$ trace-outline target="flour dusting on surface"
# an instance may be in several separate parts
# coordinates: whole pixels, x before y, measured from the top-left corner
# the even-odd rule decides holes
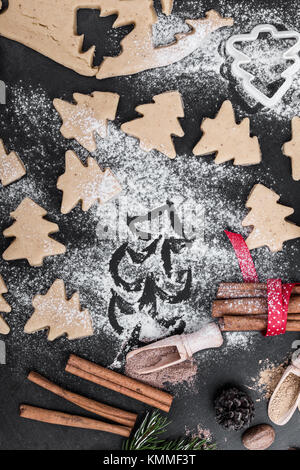
[[[14,343],[22,342],[24,348],[30,347],[30,340],[23,335],[24,315],[28,317],[32,310],[31,301],[33,295],[44,292],[56,278],[64,279],[70,292],[78,290],[86,308],[90,311],[96,335],[105,334],[116,346],[116,352],[126,345],[137,326],[141,326],[139,334],[141,340],[151,341],[175,332],[178,327],[187,332],[193,332],[211,320],[210,310],[219,282],[240,279],[239,269],[233,250],[222,234],[225,228],[248,234],[240,225],[247,211],[244,206],[246,198],[252,186],[257,179],[268,185],[273,184],[272,177],[260,168],[234,167],[230,165],[215,165],[211,157],[196,157],[191,154],[180,155],[173,161],[154,151],[147,153],[141,150],[137,140],[127,136],[114,124],[109,125],[108,139],[98,139],[98,150],[92,155],[102,167],[109,166],[124,188],[118,199],[101,206],[95,205],[85,214],[77,207],[68,215],[60,215],[61,192],[41,185],[37,175],[48,171],[51,164],[53,177],[52,186],[56,185],[56,179],[64,170],[64,153],[61,147],[59,130],[60,121],[53,111],[49,100],[41,90],[26,90],[21,86],[12,90],[11,104],[17,129],[25,127],[32,143],[23,146],[23,157],[29,161],[29,156],[36,155],[36,160],[31,160],[26,178],[2,190],[1,198],[6,208],[3,217],[7,226],[11,221],[9,214],[26,195],[47,209],[49,218],[60,225],[59,242],[70,222],[77,235],[83,231],[80,241],[72,246],[72,240],[66,239],[67,251],[65,257],[55,257],[44,263],[44,269],[34,271],[35,282],[31,280],[32,272],[23,267],[21,281],[19,268],[1,261],[1,271],[13,295],[12,308],[22,305],[23,317],[12,316]],[[138,254],[149,247],[150,242],[138,241],[128,228],[127,217],[142,215],[165,204],[167,200],[172,201],[180,219],[184,220],[194,241],[172,255],[172,270],[167,276],[161,255],[162,244],[167,235],[177,238],[167,217],[165,231],[156,230],[156,238],[162,237],[155,252],[142,263],[136,265],[126,253],[119,265],[119,275],[129,283],[141,279],[142,288],[149,272],[160,288],[169,295],[176,294],[185,284],[188,270],[192,272],[191,295],[186,301],[171,304],[158,298],[155,316],[149,309],[149,305],[138,306],[142,291],[126,291],[115,283],[110,271],[110,263],[116,250],[125,243]],[[266,248],[254,251],[259,275],[262,279],[274,276],[288,277],[289,262],[283,251],[272,255]],[[119,311],[115,312],[120,330],[116,331],[108,315],[108,307],[112,298],[112,288],[132,307],[131,315],[124,315]],[[227,333],[223,352],[252,346],[260,336],[255,334]],[[45,157],[50,151],[43,144],[43,139],[35,139],[35,129],[53,140],[53,149],[57,146],[55,159]],[[70,145],[84,161],[87,155],[73,140]],[[31,106],[36,106],[40,120],[32,120]],[[117,366],[122,366],[124,358],[116,361],[116,357],[110,360]],[[295,249],[292,242],[285,247],[291,254]],[[39,333],[40,348],[44,346],[45,337]],[[235,196],[225,188],[238,187]],[[204,351],[201,362],[206,355]]]
[[[282,175],[276,176],[268,164],[268,149],[263,147],[263,164],[248,167],[234,166],[230,163],[215,166],[213,156],[195,157],[191,150],[201,136],[200,124],[209,103],[211,118],[223,100],[232,99],[239,119],[250,115],[251,126],[264,144],[265,125],[274,132],[300,110],[300,100],[295,98],[300,78],[296,76],[291,89],[273,110],[260,107],[254,109],[250,98],[242,94],[245,106],[234,102],[234,93],[242,93],[239,87],[234,90],[226,72],[229,60],[224,55],[224,43],[232,33],[248,32],[259,22],[281,23],[284,16],[286,28],[293,28],[293,18],[285,14],[282,8],[258,8],[252,16],[253,2],[241,2],[233,7],[221,0],[218,13],[235,19],[235,27],[218,30],[197,51],[178,63],[122,79],[129,87],[129,93],[148,103],[155,94],[178,89],[183,97],[186,118],[181,121],[186,134],[183,139],[174,139],[178,155],[173,161],[155,151],[147,153],[141,149],[137,140],[122,133],[118,121],[109,124],[107,139],[97,138],[97,150],[92,154],[102,169],[109,167],[124,189],[118,198],[101,206],[95,205],[85,214],[77,207],[67,215],[60,214],[62,193],[56,188],[57,178],[64,173],[64,157],[66,150],[73,149],[85,164],[88,154],[76,141],[64,139],[60,133],[61,121],[46,91],[39,87],[28,86],[21,82],[9,87],[9,101],[0,118],[5,144],[21,156],[28,174],[21,180],[1,190],[0,194],[3,229],[11,224],[9,213],[17,207],[24,197],[30,197],[48,211],[48,219],[59,224],[60,232],[53,237],[67,246],[66,255],[46,260],[42,268],[30,270],[24,262],[10,264],[0,260],[0,270],[9,290],[7,297],[14,311],[5,317],[12,327],[12,332],[7,341],[20,357],[15,366],[20,368],[31,363],[32,347],[37,351],[43,369],[43,353],[55,363],[58,351],[76,351],[87,346],[91,358],[116,368],[123,367],[125,354],[129,348],[178,332],[193,332],[211,320],[211,305],[220,282],[242,281],[235,254],[223,233],[225,228],[247,235],[250,230],[242,228],[241,222],[247,213],[245,203],[253,185],[259,182],[274,190]],[[61,337],[48,348],[45,332],[25,336],[22,328],[32,313],[32,297],[37,294],[45,294],[56,278],[65,280],[68,296],[79,290],[82,307],[91,313],[95,336],[75,343]],[[299,240],[286,243],[282,252],[272,253],[266,248],[254,249],[252,253],[260,281],[275,277],[290,281],[299,271]],[[235,332],[224,334],[225,342],[221,350],[201,352],[195,359],[195,364],[205,366],[235,351],[252,351],[263,339],[260,334]],[[155,44],[167,44],[182,27],[182,19],[202,17],[204,13],[202,2],[188,2],[189,12],[180,7],[168,20],[169,26],[162,22],[155,32]],[[187,230],[186,238],[174,230],[167,210],[162,222],[150,227],[145,220],[146,213],[170,204]],[[277,79],[280,57],[276,56],[270,70],[264,60],[264,50],[252,46],[248,51],[255,59],[261,81]],[[137,229],[153,234],[150,240],[138,240],[129,223],[137,217],[144,217]],[[22,146],[15,148],[15,135],[7,131],[10,125],[22,140]],[[197,123],[198,135],[191,134],[190,125]],[[133,103],[129,113],[135,113]]]

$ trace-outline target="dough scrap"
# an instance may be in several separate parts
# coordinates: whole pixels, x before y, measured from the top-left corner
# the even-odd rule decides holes
[[[2,277],[0,275],[0,312],[9,313],[11,312],[11,308],[2,295],[8,292],[7,288]],[[4,320],[0,314],[0,334],[6,335],[10,332],[10,328]]]
[[[4,230],[3,235],[8,238],[15,237],[15,239],[2,255],[4,260],[10,260],[27,259],[31,266],[42,266],[44,257],[62,254],[66,252],[65,246],[51,238],[47,235],[60,231],[57,224],[47,221],[43,217],[47,215],[47,211],[42,208],[29,198],[25,198],[14,212],[9,215],[16,220],[11,226]]]
[[[76,35],[76,14],[77,10],[83,3],[77,0],[43,0],[9,0],[9,5],[7,9],[0,14],[0,34],[5,37],[18,42],[83,75],[90,76],[94,76],[97,72],[98,68],[93,68],[93,59],[95,47],[90,48],[87,52],[81,52],[84,37]],[[96,9],[99,2],[94,0],[88,0],[92,8],[94,3]]]
[[[152,0],[123,0],[110,0],[101,11],[101,16],[107,16],[118,12],[118,17],[113,26],[117,27],[131,24],[135,25],[134,29],[121,41],[122,52],[119,56],[113,57],[105,57],[96,76],[99,79],[110,78],[115,76],[132,75],[143,71],[170,65],[179,61],[188,56],[203,45],[204,40],[214,31],[225,26],[233,26],[233,18],[223,18],[217,12],[213,10],[208,11],[205,18],[197,19],[196,20],[188,19],[184,22],[192,29],[187,33],[180,33],[176,35],[173,43],[166,46],[154,47],[152,37],[152,27],[157,21],[157,16],[154,9]]]
[[[203,135],[198,143],[193,150],[194,155],[207,155],[216,152],[215,163],[220,164],[232,160],[234,165],[253,165],[261,162],[261,153],[259,143],[257,137],[250,137],[249,118],[244,118],[240,124],[236,124],[234,111],[230,101],[226,100],[222,105],[216,117],[212,119],[208,118],[204,119],[201,125],[201,130],[203,131]]]
[[[26,170],[24,166],[22,161],[15,152],[7,153],[4,145],[2,139],[0,139],[0,179],[3,186],[6,186],[22,178],[26,174]]]
[[[172,139],[172,135],[183,137],[184,133],[178,120],[179,117],[184,118],[184,111],[181,96],[178,91],[173,91],[160,94],[153,97],[153,103],[137,106],[135,110],[144,116],[123,124],[121,128],[124,132],[140,140],[140,147],[147,152],[153,149],[157,150],[171,158],[176,158],[176,151]]]
[[[297,181],[300,180],[300,118],[296,116],[292,120],[291,127],[292,125],[292,139],[283,145],[283,153],[291,159],[292,167],[292,175],[293,179]]]
[[[173,9],[174,1],[175,0],[161,0],[162,10],[163,13],[168,16],[171,15]]]
[[[95,92],[90,95],[86,95],[78,93],[73,94],[75,105],[59,99],[54,99],[53,104],[63,120],[63,124],[61,128],[61,132],[64,137],[68,139],[74,139],[90,152],[94,152],[97,148],[96,142],[94,134],[97,133],[101,138],[105,138],[107,135],[108,120],[114,120],[115,118],[119,101],[119,95],[114,93],[106,92]]]
[[[241,226],[253,226],[253,229],[246,241],[247,245],[250,250],[264,246],[268,246],[273,253],[283,249],[283,242],[300,237],[300,227],[289,221],[286,221],[285,218],[294,213],[294,209],[278,203],[280,196],[260,183],[253,187],[246,204],[246,207],[252,209],[243,221]]]
[[[61,211],[64,215],[68,213],[81,201],[83,211],[88,211],[93,204],[98,201],[101,205],[116,196],[121,192],[122,188],[110,169],[106,169],[103,173],[96,161],[89,156],[87,166],[82,163],[74,151],[68,151],[66,154],[66,172],[58,178],[57,185],[58,189],[63,190],[63,197]]]
[[[214,31],[224,26],[232,26],[233,18],[222,18],[219,14],[212,10],[206,14],[206,18],[185,21],[193,30],[186,34],[178,34],[174,44],[158,48],[154,48],[152,40],[152,27],[158,19],[152,0],[91,0],[87,3],[77,0],[14,0],[9,0],[9,7],[0,14],[0,30],[2,36],[18,42],[75,71],[80,74],[88,76],[95,76],[99,79],[122,75],[130,75],[153,68],[166,66],[185,58],[202,45],[205,38]],[[99,67],[93,67],[93,60],[95,49],[94,45],[87,52],[82,52],[82,47],[84,36],[77,35],[76,20],[77,10],[81,8],[99,9],[102,17],[116,14],[118,16],[113,26],[116,27],[135,24],[133,31],[127,35],[121,43],[123,51],[118,57],[106,57]],[[167,13],[171,8],[171,0],[163,0],[163,7]]]
[[[51,341],[66,334],[69,340],[81,338],[93,335],[93,330],[91,318],[88,310],[81,310],[80,304],[79,293],[74,293],[70,300],[67,300],[66,294],[65,285],[63,280],[57,279],[53,284],[45,295],[38,295],[34,297],[32,303],[35,310],[33,314],[27,322],[24,329],[25,333],[33,333],[41,330],[48,329],[48,340]]]

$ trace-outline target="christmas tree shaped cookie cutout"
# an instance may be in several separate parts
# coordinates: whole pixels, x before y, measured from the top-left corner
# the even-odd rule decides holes
[[[31,266],[42,266],[44,257],[51,256],[65,253],[65,246],[49,237],[49,234],[58,232],[59,228],[57,224],[47,221],[43,217],[47,215],[47,211],[45,210],[29,198],[25,198],[14,212],[9,215],[17,221],[3,232],[5,237],[15,237],[15,239],[3,254],[3,259],[7,261],[22,259],[27,259]]]
[[[176,158],[176,153],[172,138],[172,135],[183,137],[184,133],[178,119],[184,117],[184,111],[181,96],[178,91],[168,92],[154,96],[153,103],[137,106],[136,111],[144,116],[121,125],[121,128],[124,132],[140,140],[140,147],[146,151],[157,150],[170,158]]]
[[[66,334],[69,340],[81,338],[93,335],[93,329],[90,315],[88,310],[81,310],[78,291],[67,301],[65,286],[63,280],[57,279],[53,284],[45,295],[36,295],[33,300],[34,313],[27,322],[24,329],[25,333],[33,333],[41,330],[48,329],[48,340],[51,341]]]
[[[81,145],[90,152],[94,152],[97,147],[95,137],[96,133],[102,138],[106,138],[107,134],[108,120],[114,120],[116,115],[119,99],[119,95],[114,93],[106,92],[95,92],[90,95],[86,95],[77,93],[73,94],[75,104],[58,99],[54,99],[53,104],[63,120],[63,124],[60,130],[63,136],[68,139],[75,139]]]
[[[227,100],[222,105],[216,117],[212,119],[206,118],[202,121],[201,129],[203,132],[203,136],[195,147],[193,153],[198,156],[216,153],[215,163],[220,164],[232,160],[234,165],[253,165],[261,162],[261,153],[259,143],[257,137],[250,137],[249,118],[243,119],[241,123],[237,125],[233,108],[231,102]]]
[[[61,211],[64,215],[68,213],[81,201],[83,211],[88,211],[94,203],[104,204],[119,194],[122,189],[118,181],[109,168],[103,172],[97,163],[93,158],[89,157],[87,162],[87,166],[83,165],[77,155],[72,151],[66,152],[66,170],[64,174],[58,178],[57,188],[63,191],[63,197]]]
[[[251,209],[249,213],[241,224],[245,227],[248,226],[253,226],[253,229],[246,241],[247,245],[250,250],[264,246],[268,246],[272,252],[276,252],[282,250],[283,246],[283,242],[300,237],[300,227],[291,222],[284,220],[289,216],[294,213],[294,209],[277,203],[280,197],[273,191],[261,184],[256,184],[252,190],[246,204],[247,208]]]
[[[0,312],[6,313],[10,313],[11,312],[11,308],[2,295],[7,293],[8,291],[6,286],[1,276],[0,277]],[[6,335],[10,332],[10,328],[4,320],[0,314],[0,334]]]
[[[292,176],[295,181],[300,180],[300,118],[296,116],[292,120],[292,139],[288,142],[283,145],[283,152],[286,156],[290,157],[292,164]]]
[[[0,138],[0,179],[3,186],[6,186],[22,178],[26,174],[26,170],[21,160],[15,152],[7,153],[2,140]]]

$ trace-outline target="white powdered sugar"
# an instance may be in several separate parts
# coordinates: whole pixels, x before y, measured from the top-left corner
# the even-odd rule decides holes
[[[174,42],[176,34],[181,33],[188,33],[190,30],[189,26],[178,16],[174,14],[170,17],[160,14],[156,23],[153,25],[152,32],[153,35],[152,40],[155,47],[164,46]]]
[[[247,235],[250,231],[242,228],[241,223],[247,212],[245,202],[254,184],[258,182],[276,190],[276,180],[266,163],[259,166],[236,167],[231,164],[215,165],[212,156],[196,157],[192,154],[193,141],[172,160],[157,152],[144,152],[136,139],[127,136],[121,131],[119,123],[109,123],[107,139],[97,138],[97,150],[93,155],[102,169],[109,167],[124,189],[118,198],[103,205],[95,205],[85,214],[78,207],[67,215],[60,214],[61,192],[55,188],[57,179],[64,171],[64,152],[72,148],[85,164],[87,153],[74,141],[66,141],[60,134],[61,121],[45,91],[19,83],[9,89],[10,97],[7,109],[15,132],[23,136],[22,148],[14,149],[14,136],[10,134],[5,144],[11,149],[17,151],[27,167],[27,176],[18,182],[1,190],[2,216],[6,227],[11,221],[9,214],[27,195],[47,210],[49,219],[59,224],[60,232],[55,238],[67,245],[66,255],[48,258],[41,269],[0,262],[0,270],[9,289],[11,306],[23,312],[18,317],[11,313],[12,333],[12,344],[22,347],[24,361],[31,350],[31,336],[22,334],[25,322],[32,312],[32,297],[39,293],[45,293],[56,278],[65,280],[68,294],[79,290],[81,305],[90,311],[95,331],[95,349],[100,363],[103,352],[97,342],[98,337],[113,345],[113,351],[106,360],[117,367],[123,364],[118,354],[139,326],[138,340],[154,340],[177,331],[193,332],[211,320],[211,305],[220,282],[239,281],[241,277],[235,254],[223,231],[227,229]],[[188,133],[189,122],[198,122],[200,138],[201,104],[219,101],[228,97],[230,83],[222,73],[224,43],[231,34],[238,32],[248,32],[259,22],[282,23],[283,9],[258,8],[252,16],[253,2],[241,2],[233,7],[221,0],[219,14],[235,18],[235,27],[218,30],[196,51],[185,59],[168,67],[144,72],[136,76],[122,79],[128,84],[131,79],[137,91],[143,90],[147,97],[169,90],[179,89],[185,101],[191,94],[194,101],[199,98],[198,115],[191,115],[191,104],[185,105],[186,121],[182,120]],[[281,277],[286,281],[298,268],[299,242],[287,242],[282,252],[272,254],[266,247],[252,251],[259,277],[263,281],[270,277]],[[187,239],[193,239],[181,247],[169,247],[171,268],[167,266],[168,262],[164,240],[172,237],[177,240],[181,238],[171,226],[167,211],[160,226],[155,224],[149,228],[144,219],[139,228],[144,231],[150,230],[153,236],[151,241],[138,240],[129,227],[129,220],[171,203],[187,231]],[[156,45],[169,44],[177,32],[186,30],[182,19],[203,17],[202,2],[187,2],[190,11],[185,13],[182,8],[168,19],[161,17],[154,33]],[[295,104],[291,99],[300,79],[295,77],[293,88],[276,108],[271,110],[261,108],[250,118],[258,128],[260,122],[272,120],[275,126],[283,120],[287,120],[300,109],[300,100]],[[228,354],[232,351],[252,349],[261,338],[259,333],[226,333],[222,354]],[[262,81],[277,79],[280,56],[274,56],[271,70],[266,62],[266,46],[261,49],[252,46],[247,50],[255,59]],[[146,280],[156,284],[156,306],[153,314],[154,299],[141,301]],[[198,353],[196,361],[219,360],[218,350]],[[173,302],[174,297],[185,287],[191,274],[190,295],[182,301]],[[127,313],[122,312],[122,306],[116,304],[113,314],[108,309],[115,294],[126,303]],[[121,246],[125,249],[118,262],[118,277],[112,274],[111,264]],[[57,349],[68,349],[67,340],[62,339],[53,344],[53,356]],[[34,342],[42,353],[45,341],[45,334],[39,333]],[[149,245],[158,238],[156,249],[149,255]],[[240,118],[248,115],[238,106],[236,110]],[[6,127],[6,115],[4,110],[0,125]],[[286,18],[285,27],[292,27],[292,18]],[[243,95],[243,99],[250,105],[252,99]]]
[[[294,24],[295,20],[292,14],[293,8],[291,4],[287,11],[280,3],[271,7],[259,5],[254,1],[242,1],[233,5],[221,0],[216,8],[223,17],[233,17],[235,26],[221,28],[205,39],[202,46],[185,59],[168,67],[151,71],[147,71],[138,76],[146,88],[163,80],[172,77],[173,82],[184,79],[186,87],[195,93],[202,88],[209,97],[218,90],[218,94],[227,94],[232,78],[223,72],[224,63],[229,69],[230,60],[225,54],[225,43],[231,35],[248,33],[256,26],[260,24],[270,24],[275,25],[281,30],[297,30]],[[251,58],[251,62],[246,69],[253,74],[253,82],[260,89],[267,94],[268,88],[271,84],[276,84],[281,74],[293,62],[283,59],[282,55],[294,44],[295,40],[281,40],[275,41],[268,35],[250,43],[240,44],[240,48]],[[188,10],[185,1],[183,6],[169,17],[159,16],[158,23],[153,27],[155,45],[167,44],[173,40],[176,33],[181,32],[187,32],[184,28],[184,19],[202,17],[205,12],[203,3],[191,1]],[[299,90],[300,70],[294,76],[290,89],[283,98],[272,108],[265,108],[259,105],[260,109],[256,111],[256,118],[275,118],[281,121],[287,120],[300,113],[300,97]],[[255,107],[257,103],[254,98],[246,94],[240,81],[237,82],[239,92],[248,106]],[[297,11],[297,2],[293,2],[295,7]]]
[[[211,319],[210,308],[219,282],[240,279],[238,264],[230,244],[224,240],[222,232],[225,228],[244,233],[241,222],[246,213],[244,194],[248,194],[257,178],[269,185],[271,180],[267,172],[229,165],[214,165],[212,157],[196,157],[192,155],[180,155],[173,161],[158,153],[141,151],[137,140],[127,136],[114,124],[110,124],[107,139],[97,138],[98,148],[93,155],[101,167],[109,166],[123,187],[123,191],[117,199],[101,206],[96,205],[85,214],[78,208],[65,217],[59,214],[61,197],[58,189],[54,204],[49,200],[48,191],[33,174],[36,166],[43,177],[49,173],[49,160],[41,160],[48,150],[39,139],[31,148],[24,147],[23,156],[37,154],[41,157],[30,163],[27,177],[3,190],[2,201],[8,201],[11,210],[27,195],[49,211],[49,216],[60,225],[69,220],[74,227],[78,224],[78,234],[83,228],[82,223],[91,223],[93,231],[80,239],[80,245],[74,246],[67,241],[67,253],[62,256],[52,257],[45,261],[45,269],[34,271],[34,284],[31,269],[24,269],[22,280],[14,276],[14,266],[2,263],[2,273],[13,292],[14,300],[11,305],[22,305],[23,310],[30,313],[32,298],[29,292],[35,295],[49,288],[55,277],[65,280],[68,291],[80,291],[82,305],[90,311],[96,335],[106,335],[115,345],[117,350],[125,345],[137,325],[141,325],[140,338],[147,341],[157,339],[171,332],[183,321],[187,332],[195,331]],[[136,306],[142,292],[125,292],[123,288],[116,286],[109,267],[113,254],[126,241],[136,253],[150,245],[147,241],[138,242],[135,237],[128,229],[126,218],[144,214],[165,204],[167,200],[172,201],[178,214],[183,219],[190,235],[196,235],[195,241],[173,256],[171,277],[167,278],[159,251],[141,264],[134,264],[126,254],[119,267],[120,277],[130,282],[140,278],[144,280],[151,272],[160,287],[167,293],[175,293],[184,285],[187,269],[192,270],[192,294],[188,300],[174,304],[158,299],[157,317],[150,316],[147,305],[141,310]],[[50,101],[41,90],[24,90],[21,86],[12,90],[12,105],[16,111],[15,118],[20,126],[24,124],[34,138],[35,127],[53,139],[53,145],[59,146],[59,134],[60,120],[53,115]],[[288,276],[289,263],[283,253],[272,255],[265,249],[260,249],[257,266],[258,272],[264,279],[273,275]],[[134,307],[131,315],[120,315],[118,319],[122,332],[116,332],[108,317],[108,308],[113,288]],[[245,349],[246,345],[251,346],[260,335],[255,334],[227,333],[225,347],[228,352],[234,348]],[[24,103],[36,103],[40,121],[28,122]],[[14,343],[23,340],[24,318],[15,319]],[[173,235],[168,217],[163,222],[163,227],[150,227],[156,234]],[[177,319],[170,329],[157,321],[160,317],[165,321]],[[76,142],[68,144],[82,157],[84,152]],[[233,186],[240,188],[235,198],[226,188]],[[53,164],[54,179],[60,174]],[[25,348],[30,346],[30,339],[22,343]],[[293,243],[289,243],[287,250],[292,253]],[[142,222],[142,229],[148,231],[148,225]],[[45,338],[41,334],[40,340],[41,348]],[[203,353],[198,355],[203,360],[207,355]],[[60,159],[64,154],[59,150]],[[181,271],[185,273],[180,280]]]

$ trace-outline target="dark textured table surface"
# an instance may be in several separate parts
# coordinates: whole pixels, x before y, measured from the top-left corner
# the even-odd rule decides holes
[[[84,214],[78,207],[68,215],[60,214],[61,193],[56,189],[57,177],[64,172],[64,152],[74,148],[84,160],[88,154],[73,141],[68,142],[59,134],[60,120],[51,104],[55,97],[71,100],[73,92],[111,91],[120,94],[120,103],[115,124],[116,128],[137,116],[134,109],[138,104],[150,102],[154,95],[177,88],[182,94],[186,117],[180,121],[186,135],[182,139],[174,138],[178,157],[173,161],[156,152],[141,154],[138,146],[123,149],[115,146],[99,148],[94,156],[102,167],[110,166],[119,178],[127,195],[142,181],[149,192],[149,210],[186,191],[188,196],[205,206],[205,253],[197,259],[187,258],[193,273],[191,295],[181,319],[180,306],[176,308],[177,321],[164,334],[171,333],[177,328],[193,331],[209,318],[210,307],[220,281],[241,281],[240,273],[233,253],[223,234],[225,228],[247,233],[241,226],[241,220],[246,215],[245,202],[253,184],[261,182],[281,195],[281,202],[296,209],[290,220],[300,225],[300,183],[292,180],[289,160],[281,154],[281,145],[290,138],[290,118],[298,112],[297,79],[283,100],[282,106],[270,111],[252,103],[240,90],[224,66],[221,74],[209,60],[210,51],[224,63],[223,42],[231,34],[228,28],[226,32],[215,32],[212,44],[203,51],[197,51],[180,66],[140,74],[130,77],[119,77],[101,81],[82,76],[17,43],[0,36],[0,78],[7,85],[7,105],[0,105],[0,136],[10,150],[16,150],[25,162],[27,177],[0,192],[0,232],[13,223],[9,215],[27,194],[49,211],[49,219],[58,223],[61,230],[54,237],[67,246],[67,256],[46,259],[42,268],[30,268],[26,261],[8,262],[0,259],[0,271],[9,288],[7,299],[14,309],[5,317],[11,326],[11,334],[0,338],[6,344],[7,364],[0,367],[0,449],[120,449],[122,438],[103,433],[51,426],[19,419],[18,404],[26,403],[52,409],[78,413],[78,408],[28,382],[25,377],[29,370],[35,370],[72,390],[95,399],[142,414],[146,407],[134,401],[75,378],[63,372],[69,353],[73,352],[107,366],[112,364],[121,350],[118,366],[124,366],[124,337],[119,338],[107,320],[110,292],[113,288],[113,273],[107,273],[112,279],[101,292],[105,272],[99,265],[108,265],[111,254],[122,243],[99,240],[95,235],[99,217],[96,207]],[[267,403],[260,391],[250,389],[265,360],[279,365],[290,355],[293,341],[299,339],[299,334],[290,333],[274,339],[266,339],[257,333],[245,334],[246,340],[230,340],[230,334],[225,335],[225,345],[219,350],[196,355],[198,373],[193,385],[181,384],[166,386],[175,396],[168,436],[175,437],[197,431],[197,426],[210,430],[219,449],[242,449],[241,432],[225,432],[215,422],[213,399],[217,389],[229,382],[248,390],[256,405],[255,424],[268,423]],[[213,157],[194,157],[191,150],[200,139],[200,120],[206,116],[213,117],[225,99],[231,100],[239,118],[250,116],[252,133],[259,137],[263,158],[259,166],[235,168],[229,161],[221,171],[213,162]],[[24,323],[32,313],[31,298],[38,293],[45,293],[57,276],[66,280],[68,294],[79,289],[83,306],[91,310],[96,327],[94,337],[71,342],[64,338],[48,343],[45,331],[27,336],[23,331]],[[225,16],[233,16],[235,32],[247,32],[256,24],[269,22],[283,29],[300,29],[299,5],[297,1],[217,1],[175,0],[174,15],[181,19],[202,17],[205,11],[214,8]],[[299,267],[300,239],[286,243],[282,252],[273,255],[266,247],[252,252],[260,279],[276,276],[288,281],[299,281]],[[130,29],[123,28],[111,33],[112,18],[99,19],[96,11],[80,11],[78,31],[86,34],[84,48],[96,43],[98,64],[103,55],[120,53],[119,42]],[[288,425],[276,429],[277,434],[273,449],[283,449],[300,446],[299,430],[300,416],[298,410]],[[138,343],[132,321],[128,330],[129,349]],[[1,253],[11,242],[0,236]],[[130,215],[137,215],[139,192],[134,192],[136,205]],[[174,180],[182,184],[171,187]],[[174,307],[166,305],[163,312]],[[173,173],[168,184],[168,172]]]

